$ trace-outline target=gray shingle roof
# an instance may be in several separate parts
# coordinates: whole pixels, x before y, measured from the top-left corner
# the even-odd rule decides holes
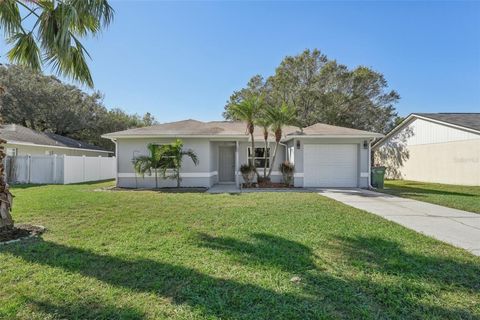
[[[480,113],[413,113],[416,115],[452,124],[480,131]]]
[[[101,137],[108,138],[158,136],[207,136],[230,137],[235,137],[244,136],[248,138],[245,122],[236,121],[216,121],[204,122],[190,119],[180,121],[160,124],[148,127],[136,128],[123,131],[106,134]],[[298,135],[311,136],[334,135],[380,137],[383,135],[366,131],[359,130],[335,126],[318,123],[314,125],[304,128],[302,132],[299,128],[292,126],[288,126],[283,129],[284,136],[293,136]],[[255,131],[255,137],[263,138],[262,128],[256,126]]]
[[[12,143],[16,142],[47,146],[67,147],[77,149],[86,149],[102,151],[107,151],[99,147],[67,137],[51,133],[46,133],[35,131],[17,124],[8,124],[0,127],[0,137],[8,142]]]

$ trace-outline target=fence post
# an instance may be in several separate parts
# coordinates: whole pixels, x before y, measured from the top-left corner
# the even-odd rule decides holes
[[[27,178],[27,183],[30,184],[31,182],[31,155],[27,155],[27,166],[28,170],[27,171],[28,175]]]
[[[55,153],[53,156],[53,171],[52,175],[53,177],[53,182],[54,184],[57,183],[57,156]]]
[[[86,157],[85,155],[82,156],[83,162],[83,182],[86,182]]]
[[[98,176],[97,180],[101,180],[102,178],[102,163],[101,163],[102,161],[101,156],[98,156],[98,160],[99,166]]]

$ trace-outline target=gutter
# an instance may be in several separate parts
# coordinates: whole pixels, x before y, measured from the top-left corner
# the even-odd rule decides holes
[[[8,144],[23,145],[27,146],[40,147],[55,148],[62,149],[66,149],[78,151],[90,151],[97,152],[110,153],[114,153],[114,152],[101,149],[99,150],[95,149],[79,148],[62,146],[50,145],[37,144],[24,142],[14,141],[15,140],[10,140],[5,143]]]
[[[372,156],[371,152],[372,152],[371,148],[373,140],[371,140],[369,141],[368,150],[368,187],[369,189],[373,189],[373,186],[371,184],[371,166],[372,166],[371,162]]]

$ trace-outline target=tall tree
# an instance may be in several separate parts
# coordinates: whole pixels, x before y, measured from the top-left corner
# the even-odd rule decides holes
[[[263,179],[267,179],[267,170],[269,159],[268,142],[270,126],[271,126],[271,122],[270,118],[265,115],[263,112],[256,121],[256,125],[262,128],[263,135],[264,141],[264,162]]]
[[[3,117],[5,122],[19,124],[35,130],[55,133],[84,141],[113,151],[114,146],[112,142],[106,139],[102,139],[101,135],[107,132],[119,131],[131,128],[152,125],[157,122],[151,114],[147,114],[142,117],[135,114],[131,115],[117,108],[108,110],[103,103],[103,96],[100,92],[86,93],[76,86],[65,84],[53,76],[47,76],[24,67],[10,65],[12,66],[0,66],[0,86],[9,89],[0,98],[0,113]]]
[[[229,111],[232,118],[236,120],[240,120],[246,122],[247,128],[247,132],[250,134],[251,142],[250,158],[249,162],[253,167],[256,172],[256,167],[254,159],[255,151],[254,131],[255,127],[255,123],[259,115],[260,111],[263,107],[263,100],[262,96],[252,93],[244,98],[237,104],[232,105]]]
[[[5,37],[11,48],[7,53],[8,58],[15,63],[27,66],[38,71],[46,64],[50,65],[58,73],[75,79],[92,87],[93,83],[92,77],[85,58],[88,54],[79,39],[85,36],[97,34],[113,20],[113,10],[107,0],[65,0],[61,1],[51,0],[0,0],[0,28],[4,31]],[[0,219],[0,231],[13,228],[13,220],[2,214],[11,210],[11,194],[8,190],[8,186],[3,175],[3,148],[0,148],[0,199],[2,199],[2,212]],[[1,90],[8,90],[8,87]]]
[[[388,85],[383,75],[367,67],[362,66],[352,69],[338,63],[334,60],[330,60],[318,50],[306,50],[299,55],[286,57],[275,70],[275,74],[269,77],[264,81],[262,77],[257,75],[250,80],[246,87],[233,93],[226,105],[224,115],[228,119],[232,119],[231,108],[251,93],[261,92],[265,97],[265,101],[270,105],[279,105],[285,101],[296,109],[298,125],[305,127],[318,122],[377,132],[386,133],[394,126],[394,122],[397,115],[394,106],[400,97],[394,90],[388,90]]]
[[[296,112],[294,108],[284,103],[279,107],[271,106],[266,109],[266,117],[271,124],[272,131],[274,132],[276,142],[273,154],[272,161],[270,164],[270,168],[267,177],[269,178],[272,172],[273,168],[276,158],[279,144],[282,138],[283,128],[288,125],[292,125],[296,123]]]

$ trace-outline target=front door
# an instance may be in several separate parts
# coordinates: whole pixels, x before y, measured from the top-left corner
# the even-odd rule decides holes
[[[231,146],[219,146],[219,182],[235,182],[235,147]]]

